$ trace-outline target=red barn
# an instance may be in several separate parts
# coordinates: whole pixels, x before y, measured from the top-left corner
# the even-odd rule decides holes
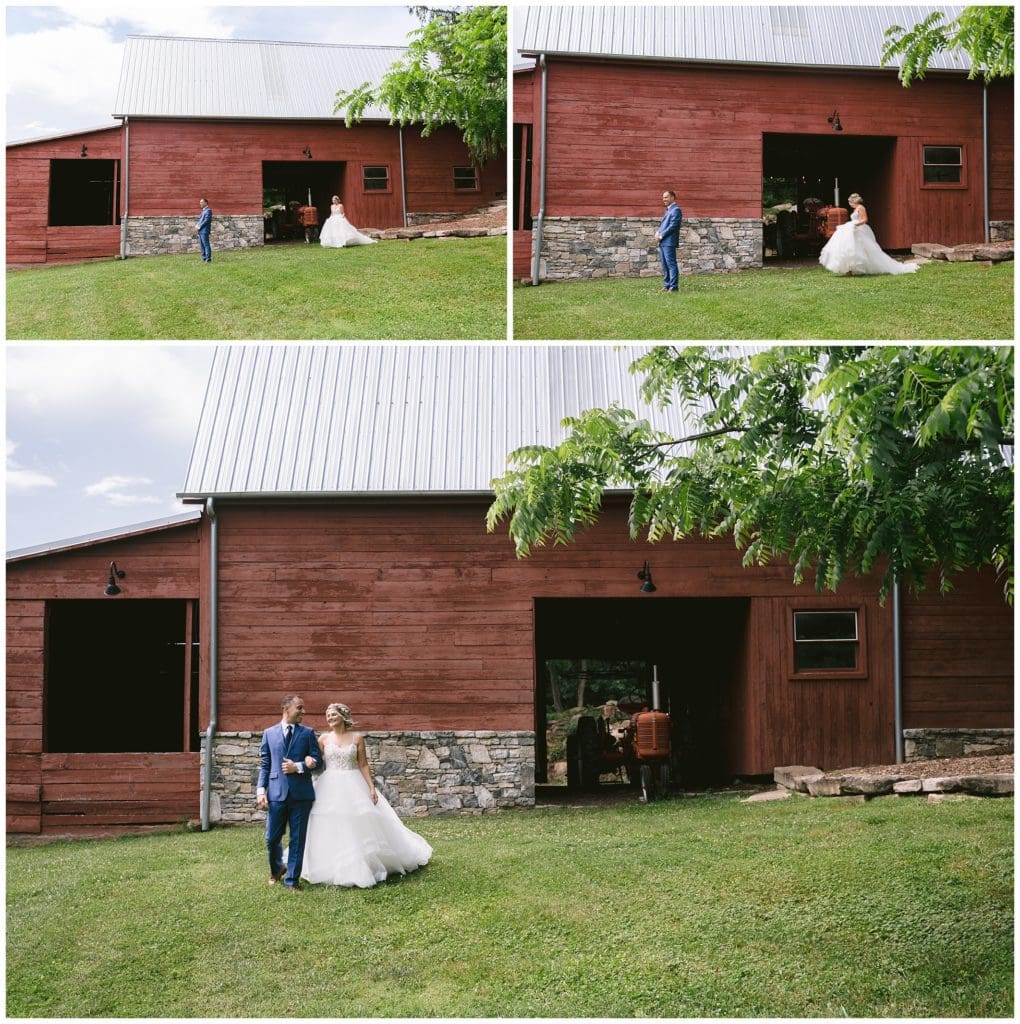
[[[444,125],[423,139],[420,126],[391,126],[387,110],[369,107],[362,122],[349,128],[332,109],[336,92],[379,80],[404,53],[403,48],[129,36],[113,115],[122,123],[111,128],[13,144],[7,147],[8,216],[6,257],[10,263],[36,263],[90,257],[198,251],[194,229],[200,196],[207,198],[214,212],[212,243],[220,249],[261,245],[279,229],[279,212],[289,204],[312,202],[321,223],[328,217],[331,195],[341,195],[349,220],[360,227],[382,229],[437,220],[484,206],[506,194],[505,156],[475,167],[456,129]]]
[[[968,65],[955,55],[937,54],[925,79],[904,90],[894,69],[879,65],[884,31],[893,23],[909,27],[939,8],[919,7],[634,6],[564,7],[537,5],[520,10],[519,48],[536,66],[514,74],[514,274],[537,280],[659,274],[654,238],[664,188],[675,189],[685,220],[678,257],[687,272],[762,267],[764,255],[763,197],[767,193],[798,205],[796,231],[810,232],[806,199],[839,206],[853,190],[863,195],[879,243],[888,250],[908,249],[915,242],[954,244],[1013,238],[1013,81],[967,80]]]
[[[629,666],[619,694],[648,699],[654,668],[673,719],[680,779],[695,784],[769,773],[778,765],[802,763],[826,768],[894,761],[901,743],[907,756],[1012,749],[1012,615],[991,572],[966,574],[946,598],[932,590],[881,606],[876,578],[849,579],[836,595],[793,584],[790,565],[744,568],[731,539],[651,543],[628,540],[626,496],[610,496],[603,520],[570,546],[543,548],[521,562],[504,534],[484,529],[491,485],[513,447],[558,441],[564,415],[616,399],[682,437],[682,414],[645,407],[627,367],[639,352],[602,347],[234,346],[217,353],[182,497],[195,512],[122,531],[11,553],[7,565],[8,830],[47,833],[114,824],[252,820],[260,731],[278,718],[281,695],[300,691],[316,729],[330,700],[346,701],[369,736],[369,756],[401,814],[480,813],[489,808],[531,805],[548,771],[547,725],[554,713],[555,674],[609,660]],[[645,592],[635,574],[649,562],[656,591]],[[125,707],[130,728],[109,719],[108,707]]]

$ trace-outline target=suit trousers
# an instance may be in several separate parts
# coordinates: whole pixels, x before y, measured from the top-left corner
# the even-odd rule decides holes
[[[282,840],[285,830],[289,829],[289,847],[285,885],[295,886],[301,874],[308,820],[314,801],[289,799],[282,801],[270,801],[266,822],[266,841],[271,875],[275,875],[283,868],[282,851]]]
[[[678,279],[679,273],[677,259],[677,245],[670,240],[659,244],[658,248],[663,271],[663,288],[669,291],[676,291],[678,287]]]
[[[212,255],[210,241],[210,230],[208,228],[197,231],[203,261],[207,262],[211,261]]]

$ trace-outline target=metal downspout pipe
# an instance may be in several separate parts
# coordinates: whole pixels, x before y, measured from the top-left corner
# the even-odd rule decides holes
[[[983,103],[982,120],[983,166],[984,234],[984,242],[990,242],[990,209],[989,186],[990,175],[989,168],[989,125],[988,102],[988,85],[986,80],[983,84],[982,99]]]
[[[218,651],[218,525],[213,497],[206,497],[205,510],[211,525],[210,539],[209,634],[209,722],[205,734],[205,743],[201,777],[201,831],[210,830],[210,811],[213,758],[213,741],[217,725],[217,700],[218,680],[217,673]]]
[[[127,251],[127,223],[129,203],[129,119],[126,115],[123,120],[124,130],[124,170],[123,179],[124,203],[121,218],[120,259],[126,259]]]
[[[532,286],[539,285],[539,270],[545,212],[547,130],[546,132],[547,109],[547,68],[545,53],[539,55],[539,65],[541,69],[541,99],[540,103],[541,113],[540,158],[539,207],[536,225],[532,257]]]
[[[900,586],[897,579],[893,585],[893,668],[895,747],[896,764],[904,764],[903,710],[902,705],[902,666],[901,643],[901,617]]]
[[[401,124],[398,128],[400,163],[401,187],[402,213],[402,220],[404,228],[408,226],[407,215],[406,185],[403,128]]]

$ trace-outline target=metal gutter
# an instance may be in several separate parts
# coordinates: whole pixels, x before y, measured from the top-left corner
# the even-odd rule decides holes
[[[399,124],[398,129],[400,161],[401,190],[403,227],[407,227],[408,223],[407,218],[406,182],[405,169],[405,161],[403,131],[403,126]]]
[[[543,52],[539,57],[539,65],[541,69],[541,99],[540,172],[539,209],[536,222],[532,256],[532,286],[538,286],[539,279],[540,256],[545,214],[547,126],[547,70],[546,57]]]
[[[206,730],[201,777],[201,831],[208,831],[210,827],[211,783],[213,763],[213,740],[217,724],[218,677],[217,672],[218,650],[218,524],[213,497],[208,497],[204,506],[211,525],[210,541],[209,632],[209,723]]]
[[[120,259],[126,259],[127,247],[127,226],[129,201],[129,120],[126,115],[123,119],[124,137],[124,172],[123,176],[124,198],[124,205],[121,216]]]
[[[893,584],[893,672],[894,694],[894,719],[896,764],[904,763],[903,713],[902,702],[902,671],[900,586],[898,580]]]

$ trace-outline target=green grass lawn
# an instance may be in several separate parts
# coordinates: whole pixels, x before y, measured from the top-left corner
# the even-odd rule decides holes
[[[929,804],[921,799],[881,798],[862,805],[818,798],[749,805],[726,795],[578,810],[541,809],[474,818],[424,819],[412,824],[436,847],[432,864],[414,874],[365,891],[313,886],[299,896],[268,887],[261,828],[243,828],[7,849],[7,1013],[11,1016],[306,1016],[311,1017],[556,1016],[1010,1016],[1013,1008],[1012,799]]]
[[[376,245],[336,250],[304,244],[215,252],[212,264],[203,264],[197,254],[173,255],[9,271],[7,275],[7,337],[11,339],[472,339],[506,339],[506,238],[497,236],[471,239],[384,241]]]
[[[818,266],[682,276],[678,294],[663,294],[659,278],[605,279],[514,287],[514,335],[516,339],[757,340],[828,339],[875,340],[1014,339],[1013,263],[989,267],[978,264],[932,262],[911,276],[839,277]]]

